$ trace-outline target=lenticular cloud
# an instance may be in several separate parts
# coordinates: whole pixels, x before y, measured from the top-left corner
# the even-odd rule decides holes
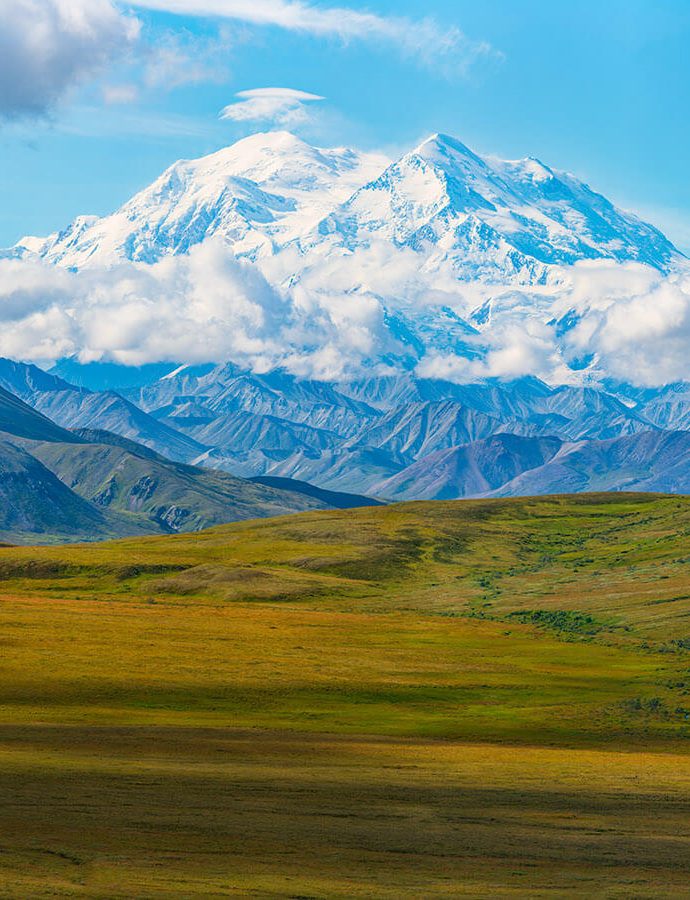
[[[305,108],[306,104],[323,101],[324,97],[303,91],[286,88],[259,88],[236,93],[237,100],[223,109],[220,114],[220,119],[241,122],[270,122],[287,127],[293,127],[308,120],[308,115]]]

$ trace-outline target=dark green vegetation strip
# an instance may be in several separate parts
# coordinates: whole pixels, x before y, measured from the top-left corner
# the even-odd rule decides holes
[[[569,610],[557,610],[541,609],[543,610],[514,611],[506,617],[527,624],[531,624],[550,629],[560,633],[592,636],[606,630],[611,630],[611,626],[596,620],[593,616]]]

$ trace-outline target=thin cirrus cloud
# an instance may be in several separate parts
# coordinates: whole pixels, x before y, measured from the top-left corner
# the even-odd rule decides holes
[[[336,37],[345,41],[356,40],[369,40],[394,45],[404,54],[447,70],[449,66],[461,72],[481,58],[499,58],[503,55],[485,41],[472,41],[456,26],[444,27],[430,17],[415,20],[403,17],[383,16],[346,7],[324,7],[298,0],[135,0],[134,5],[141,8],[182,15],[202,17],[218,17],[258,26],[272,26],[286,30],[324,37]]]
[[[308,121],[309,115],[306,105],[322,101],[326,98],[315,94],[288,88],[259,88],[236,93],[237,101],[225,107],[220,114],[220,119],[241,122],[267,122],[285,127],[294,127]]]
[[[124,60],[143,62],[143,83],[160,87],[215,78],[223,69],[229,43],[222,33],[214,45],[188,47],[179,34],[165,32],[152,47],[142,39],[142,26],[132,9],[142,9],[196,17],[206,17],[260,27],[273,27],[324,38],[333,37],[346,42],[359,40],[390,47],[445,74],[462,72],[481,58],[501,58],[488,43],[469,40],[457,26],[443,27],[431,18],[414,19],[383,16],[346,7],[326,7],[299,0],[132,0],[127,4],[109,0],[0,0],[0,120],[44,115],[75,88],[95,78]],[[110,102],[125,102],[123,89],[114,88],[106,99]]]

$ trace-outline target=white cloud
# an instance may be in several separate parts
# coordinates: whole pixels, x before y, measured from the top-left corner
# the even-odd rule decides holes
[[[284,127],[293,128],[307,121],[309,117],[306,104],[322,101],[326,98],[313,94],[288,88],[260,88],[240,92],[235,95],[240,100],[225,107],[220,114],[220,119],[242,122],[267,122]]]
[[[156,36],[155,42],[143,50],[145,58],[143,81],[150,88],[170,90],[183,85],[207,82],[224,82],[229,74],[227,62],[232,43],[227,29],[222,28],[217,36],[207,37],[195,36],[185,32],[177,34],[169,32]]]
[[[418,372],[423,377],[434,377],[464,383],[490,377],[511,378],[529,374],[538,376],[550,383],[598,383],[603,377],[649,387],[690,380],[690,266],[681,266],[668,277],[645,265],[600,260],[581,262],[560,271],[558,291],[554,294],[512,290],[494,300],[491,323],[482,331],[481,338],[485,351],[479,359],[472,360],[448,354],[432,354],[420,362]],[[559,322],[570,322],[561,330]],[[578,363],[575,372],[569,365]]]
[[[362,39],[394,44],[406,55],[414,56],[439,68],[447,68],[449,62],[462,70],[480,58],[500,56],[488,43],[470,40],[456,26],[444,27],[432,19],[413,20],[401,17],[387,17],[346,7],[324,7],[300,0],[135,0],[138,7],[184,15],[226,18],[258,26],[274,26],[287,30],[325,37],[334,36],[343,40]]]
[[[109,84],[104,86],[103,91],[103,98],[106,104],[110,106],[117,105],[128,105],[136,102],[139,96],[139,88],[135,85],[128,82],[123,84]]]
[[[0,118],[12,119],[28,115],[43,115],[72,88],[98,73],[113,60],[121,58],[133,47],[139,36],[139,24],[136,19],[118,9],[108,0],[0,0]]]
[[[549,376],[559,365],[559,353],[553,328],[535,319],[524,322],[503,322],[481,337],[476,343],[483,346],[484,351],[479,357],[471,359],[450,354],[432,352],[422,359],[416,370],[419,377],[439,379],[461,384],[474,383],[487,379],[513,379],[529,375]]]
[[[315,322],[326,307],[331,309],[330,323],[347,313],[351,320],[338,322],[336,346],[350,355],[351,368],[363,359],[399,355],[402,348],[391,346],[391,336],[381,322],[384,304],[410,314],[433,314],[434,307],[450,307],[466,320],[488,299],[492,307],[492,316],[478,339],[467,339],[480,353],[475,359],[432,351],[418,364],[418,375],[466,383],[488,378],[512,378],[534,374],[553,384],[595,382],[606,376],[649,387],[690,378],[690,265],[681,265],[670,277],[639,263],[620,264],[610,260],[584,261],[555,273],[552,285],[523,289],[507,285],[481,286],[460,282],[450,266],[426,270],[424,255],[375,240],[370,246],[346,255],[317,259],[304,271],[293,294],[308,320]],[[287,283],[303,263],[291,249],[259,262],[265,275],[272,283]],[[355,319],[355,313],[368,307],[368,318]],[[571,321],[570,328],[558,324]],[[580,370],[583,361],[591,364]],[[305,368],[315,361],[311,356]]]
[[[565,351],[580,355],[593,354],[596,359],[596,370],[601,374],[639,385],[654,386],[682,380],[690,380],[690,267],[681,267],[667,278],[644,266],[603,263],[596,267],[591,264],[579,264],[571,269],[573,307],[579,315],[579,322],[565,340]]]
[[[231,360],[246,367],[262,371],[280,365],[300,373],[335,378],[357,369],[363,358],[376,347],[376,332],[383,318],[378,302],[362,297],[344,305],[343,298],[285,294],[272,287],[252,264],[238,262],[220,240],[210,239],[184,256],[170,257],[152,266],[126,263],[109,270],[91,269],[75,273],[32,259],[0,261],[0,355],[43,363],[74,354],[84,361],[109,359],[133,366],[153,361],[207,362]]]
[[[380,246],[371,248],[342,271],[327,265],[289,288],[279,289],[254,264],[238,261],[220,238],[211,238],[184,256],[169,257],[154,265],[124,263],[110,270],[89,269],[76,273],[32,259],[0,259],[0,355],[43,363],[75,354],[84,361],[108,359],[132,365],[158,361],[183,362],[231,361],[259,372],[280,366],[301,376],[333,380],[370,373],[405,354],[386,312],[420,315],[425,334],[433,334],[434,308],[452,306],[461,315],[468,316],[466,287],[437,272],[424,277],[419,259],[401,252],[397,268]],[[643,265],[602,261],[580,263],[560,272],[558,292],[496,288],[491,320],[478,337],[466,337],[475,352],[470,359],[433,346],[417,366],[419,376],[469,383],[488,378],[510,379],[534,374],[551,383],[595,381],[606,376],[641,385],[659,385],[690,378],[690,266],[667,277]],[[582,372],[570,370],[567,362],[591,358],[592,367]]]

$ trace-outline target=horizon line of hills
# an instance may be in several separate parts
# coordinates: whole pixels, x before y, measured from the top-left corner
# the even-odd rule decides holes
[[[95,390],[66,379],[88,380],[89,370],[67,360],[48,373],[32,365],[1,359],[0,374],[0,540],[14,543],[92,540],[136,534],[194,531],[226,522],[316,509],[343,508],[370,503],[612,491],[690,493],[690,385],[676,384],[656,389],[616,388],[617,392],[569,386],[550,387],[535,378],[461,385],[404,374],[340,384],[302,380],[279,371],[259,376],[229,364],[216,366],[106,370],[113,387]]]

